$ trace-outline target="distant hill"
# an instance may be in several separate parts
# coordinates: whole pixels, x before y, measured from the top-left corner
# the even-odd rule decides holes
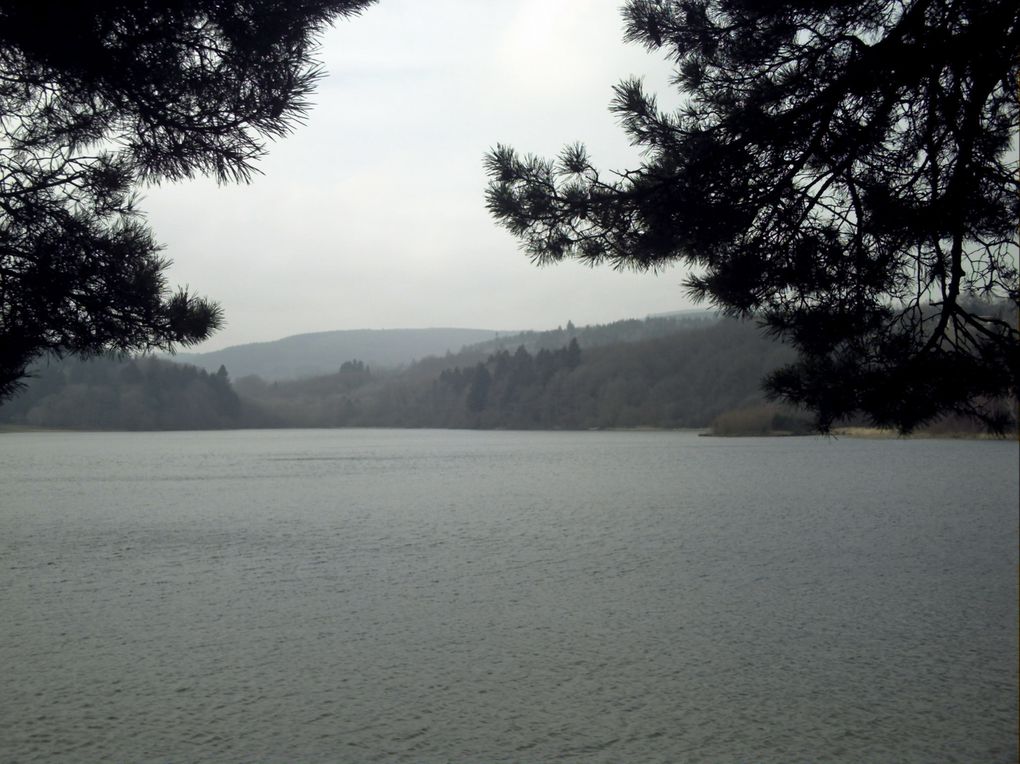
[[[566,327],[548,332],[514,336],[515,347],[486,351],[476,344],[452,356],[427,358],[397,373],[369,373],[353,364],[328,376],[271,384],[250,378],[235,381],[235,390],[252,412],[262,417],[263,426],[324,427],[345,426],[510,429],[574,429],[656,427],[706,427],[727,410],[747,408],[762,402],[760,385],[763,375],[792,359],[792,351],[760,333],[752,323],[727,320],[682,321],[651,319],[619,322],[600,327]]]
[[[172,360],[215,372],[223,364],[234,380],[254,374],[266,380],[288,380],[333,373],[346,361],[359,360],[371,367],[396,368],[425,357],[457,352],[465,346],[491,340],[508,333],[482,329],[430,328],[426,329],[360,330],[341,330],[295,335],[274,341],[233,346],[217,351],[202,353],[178,353]]]
[[[727,410],[747,410],[761,401],[760,380],[766,372],[791,359],[790,350],[761,335],[752,324],[727,321],[649,319],[589,327],[566,326],[555,330],[514,335],[511,347],[490,349],[491,340],[453,353],[430,356],[392,371],[353,359],[330,363],[328,373],[300,379],[274,381],[250,374],[234,377],[225,370],[210,371],[154,358],[43,359],[35,366],[23,392],[0,408],[0,425],[82,429],[195,429],[289,427],[395,427],[573,429],[629,427],[705,427]],[[223,353],[207,355],[207,361],[244,369]],[[369,357],[364,351],[383,343],[354,348],[357,355]],[[754,411],[730,425],[744,427]],[[395,334],[364,332],[371,340]]]
[[[394,369],[431,357],[458,353],[463,349],[473,350],[481,358],[503,349],[513,350],[522,345],[530,352],[563,347],[575,337],[582,347],[590,348],[614,343],[640,341],[673,333],[680,329],[717,321],[719,316],[707,311],[691,310],[647,318],[622,320],[603,325],[575,327],[571,323],[551,331],[508,332],[483,329],[443,328],[379,330],[342,330],[295,335],[274,341],[239,345],[205,353],[178,353],[169,360],[214,372],[224,365],[234,380],[253,375],[268,381],[287,381],[336,373],[344,362],[358,360],[375,369]]]
[[[572,339],[576,339],[581,347],[589,349],[613,344],[639,342],[695,328],[703,328],[720,321],[720,316],[714,312],[699,310],[687,310],[652,316],[642,319],[624,319],[609,323],[575,327],[571,322],[554,330],[513,333],[504,333],[492,339],[466,346],[463,350],[476,353],[480,360],[489,354],[503,350],[512,351],[521,346],[531,353],[544,349],[553,350],[566,346]]]
[[[249,374],[232,380],[227,370],[208,371],[152,358],[41,359],[33,368],[23,391],[0,407],[0,433],[6,427],[140,430],[293,427],[411,427],[496,429],[695,428],[712,427],[715,433],[736,435],[805,432],[812,427],[807,415],[763,401],[760,383],[765,374],[795,359],[793,351],[761,333],[753,323],[730,320],[658,320],[616,322],[602,327],[565,327],[549,332],[523,333],[510,338],[510,347],[490,348],[491,341],[466,347],[461,352],[425,357],[398,370],[373,367],[353,358],[331,366],[330,373],[302,379],[271,381]],[[974,433],[973,423],[949,420],[933,424],[932,433]]]

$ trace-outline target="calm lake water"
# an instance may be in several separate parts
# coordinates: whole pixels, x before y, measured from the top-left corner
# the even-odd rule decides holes
[[[1017,758],[1018,445],[1014,442],[701,438],[689,433],[557,433],[339,430],[193,433],[0,434],[0,759],[4,761],[305,762],[343,761],[1012,762]]]

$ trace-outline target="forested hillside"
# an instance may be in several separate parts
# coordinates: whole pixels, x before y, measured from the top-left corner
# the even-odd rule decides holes
[[[196,368],[150,358],[126,359],[104,356],[87,360],[51,358],[33,367],[25,389],[0,408],[0,422],[38,427],[81,429],[140,430],[186,429],[214,429],[238,427],[245,421],[244,406],[230,383],[225,368],[213,374]]]
[[[765,373],[789,358],[786,349],[761,337],[750,325],[728,321],[684,326],[672,334],[648,340],[584,348],[575,336],[557,350],[543,348],[531,353],[525,346],[479,356],[477,349],[452,357],[427,359],[400,374],[354,376],[348,372],[298,382],[269,384],[253,379],[238,380],[237,390],[268,417],[300,426],[351,426],[524,428],[705,427],[721,412],[762,400],[757,384]]]
[[[212,372],[225,365],[236,378],[255,374],[267,380],[289,380],[334,372],[343,360],[355,358],[375,367],[398,368],[428,356],[456,352],[464,347],[497,337],[500,333],[492,330],[447,328],[428,329],[346,330],[300,334],[274,341],[239,345],[204,353],[181,353],[174,359]]]
[[[0,410],[0,421],[28,426],[109,429],[192,429],[248,427],[322,427],[357,426],[479,428],[521,428],[706,427],[721,413],[760,402],[759,382],[764,374],[790,358],[785,348],[762,337],[751,325],[730,321],[651,319],[578,329],[571,325],[553,332],[521,334],[514,350],[488,343],[441,357],[429,357],[398,371],[375,369],[361,359],[346,359],[335,373],[287,382],[270,382],[251,375],[231,383],[225,367],[215,373],[153,359],[52,360],[37,369],[27,389]],[[651,337],[637,342],[612,342],[613,336],[638,336]]]
[[[296,335],[275,341],[240,345],[205,353],[180,353],[172,359],[213,372],[224,365],[235,378],[256,375],[267,381],[293,380],[334,373],[344,360],[357,359],[376,369],[398,369],[428,357],[474,352],[479,360],[501,349],[513,350],[522,345],[531,352],[563,347],[575,336],[583,347],[638,341],[674,333],[680,328],[713,322],[716,316],[707,311],[686,311],[677,314],[640,320],[634,319],[577,328],[569,321],[562,327],[550,331],[498,332],[490,330],[433,328],[427,329],[347,330]]]
[[[533,353],[542,349],[555,350],[564,347],[573,339],[577,339],[581,346],[587,348],[637,342],[675,334],[688,329],[704,328],[719,321],[718,315],[709,311],[685,311],[670,315],[649,317],[644,319],[627,319],[604,324],[576,327],[570,322],[554,330],[544,331],[527,331],[514,334],[501,335],[492,339],[474,344],[464,349],[487,355],[502,350],[514,351],[521,346]]]

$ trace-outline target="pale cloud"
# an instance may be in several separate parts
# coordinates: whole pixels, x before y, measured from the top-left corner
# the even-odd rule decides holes
[[[500,141],[526,152],[553,155],[566,143],[583,139],[607,168],[623,168],[638,160],[607,108],[613,83],[632,73],[664,84],[669,67],[622,41],[618,4],[607,0],[383,0],[359,18],[343,23],[324,37],[321,57],[327,71],[306,124],[272,147],[259,177],[246,187],[219,187],[206,179],[148,190],[144,206],[175,264],[170,277],[222,302],[229,326],[204,346],[208,349],[302,332],[347,328],[454,326],[502,329],[555,327],[570,319],[579,324],[642,316],[687,306],[678,270],[656,275],[623,273],[568,264],[541,269],[531,265],[511,236],[494,224],[484,208],[483,154]]]
[[[586,54],[591,32],[585,25],[586,11],[591,9],[592,5],[581,0],[567,0],[551,3],[540,0],[525,0],[519,3],[497,49],[494,68],[507,87],[509,96],[526,99],[531,103],[547,101],[562,102],[566,94],[576,95],[579,88],[591,92],[590,67],[593,62]]]

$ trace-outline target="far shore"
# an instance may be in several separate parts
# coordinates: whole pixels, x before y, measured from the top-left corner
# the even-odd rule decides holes
[[[1017,438],[1017,433],[1008,433],[1001,436],[988,433],[957,431],[936,432],[918,431],[904,436],[894,429],[871,427],[855,426],[833,428],[829,436],[836,438],[875,439],[928,440],[1013,440]],[[708,430],[701,433],[704,437],[719,437],[723,438],[744,437],[779,438],[791,437],[820,436],[818,432],[762,431],[716,433]]]
[[[905,436],[892,429],[856,426],[833,428],[829,436],[837,438],[872,439],[959,440],[1017,440],[1017,433],[998,436],[992,434],[959,431],[937,432],[920,431]],[[685,432],[696,433],[702,437],[735,438],[776,438],[818,436],[818,432],[797,432],[776,430],[765,432],[757,431],[717,433],[705,428],[663,428],[645,427],[595,428],[586,431],[617,432]],[[185,430],[119,430],[56,428],[0,423],[0,435],[22,433],[57,433],[118,432],[131,433],[181,432]],[[328,427],[324,428],[264,428],[269,429],[377,429],[369,427]],[[582,432],[587,430],[550,429],[546,430],[526,430],[530,432]],[[221,430],[207,430],[211,432],[231,431],[232,427]],[[422,428],[378,428],[415,430]],[[502,428],[487,431],[508,431]]]
[[[0,426],[0,434],[9,433],[44,432],[74,432],[77,431],[65,428],[35,427],[35,426],[1,423]]]
[[[938,432],[919,431],[905,436],[893,429],[888,429],[872,427],[841,427],[832,429],[832,436],[871,439],[956,439],[979,440],[1009,440],[1017,438],[1017,433],[1008,433],[1001,436],[989,433],[956,431]]]

